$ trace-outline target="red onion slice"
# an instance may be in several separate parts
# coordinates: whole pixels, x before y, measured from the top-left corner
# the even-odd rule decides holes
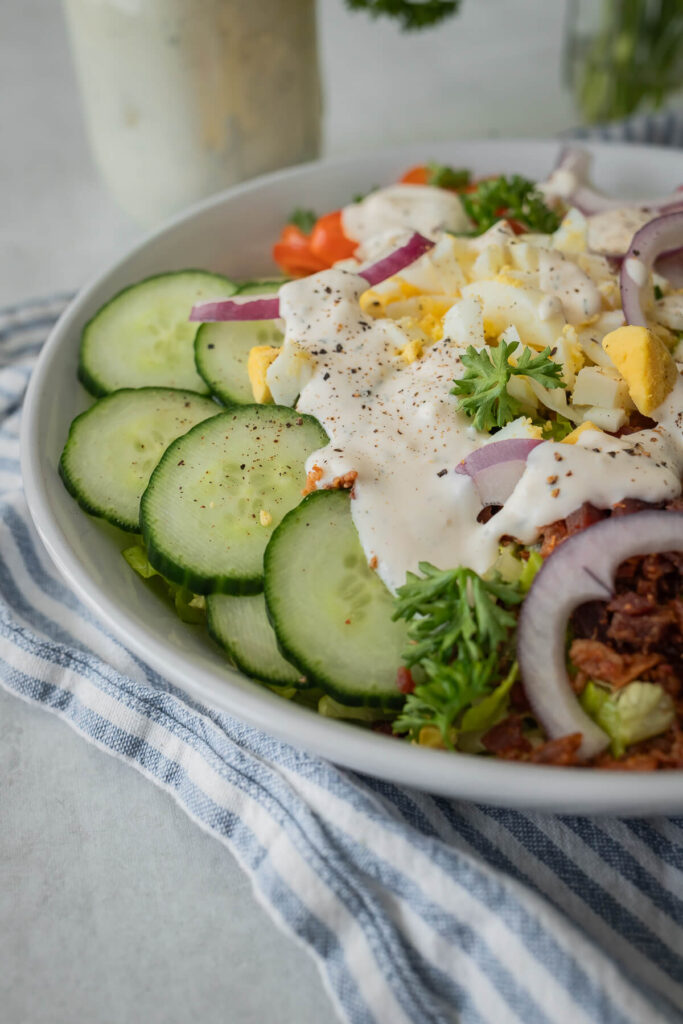
[[[609,738],[582,709],[571,687],[566,666],[566,628],[570,615],[578,605],[591,600],[607,600],[613,595],[615,572],[621,563],[632,556],[683,550],[683,514],[670,511],[649,510],[626,516],[612,517],[595,524],[563,542],[544,562],[523,602],[518,624],[517,653],[524,688],[535,715],[551,739],[579,732],[584,736],[578,754],[586,759],[596,756],[608,746]]]
[[[279,298],[272,298],[243,301],[239,299],[230,299],[205,302],[197,304],[192,308],[189,318],[190,322],[215,322],[275,319],[279,318]],[[432,248],[436,243],[415,232],[406,244],[359,273],[369,285],[373,286],[398,273]]]
[[[495,504],[503,504],[511,494],[524,471],[529,452],[543,441],[537,439],[519,438],[511,438],[485,444],[468,455],[456,468],[457,473],[470,475],[484,505]]]
[[[634,235],[629,250],[622,263],[620,271],[620,286],[622,305],[627,325],[647,327],[647,320],[643,308],[646,287],[649,281],[649,273],[659,256],[681,248],[683,240],[683,210],[662,215],[649,222]]]
[[[377,262],[359,272],[369,285],[373,286],[398,273],[414,262],[425,253],[435,246],[434,242],[415,231],[407,243]]]
[[[558,176],[558,172],[566,172],[568,188],[558,190],[564,199],[586,216],[626,206],[650,209],[655,213],[661,213],[683,207],[683,192],[680,187],[674,193],[664,196],[626,200],[622,198],[609,197],[592,187],[588,179],[588,169],[590,162],[590,154],[585,150],[574,147],[563,147],[553,174]]]
[[[233,299],[210,301],[197,304],[192,308],[189,318],[191,322],[249,321],[275,319],[279,318],[279,301],[277,297],[244,301]]]

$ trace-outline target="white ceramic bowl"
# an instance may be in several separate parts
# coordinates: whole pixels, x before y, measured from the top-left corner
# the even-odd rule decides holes
[[[231,669],[206,635],[183,625],[126,567],[120,554],[127,538],[82,512],[66,492],[57,474],[58,459],[71,420],[89,401],[75,377],[81,327],[117,290],[150,274],[187,267],[204,267],[241,279],[273,272],[269,248],[290,211],[297,205],[324,211],[342,206],[352,196],[377,184],[392,183],[405,168],[428,159],[472,168],[476,174],[517,172],[542,179],[553,166],[559,147],[557,142],[501,141],[428,144],[315,163],[273,174],[230,190],[175,218],[81,291],[58,322],[43,351],[27,392],[22,425],[22,468],[29,509],[47,551],[72,587],[128,646],[184,691],[291,743],[358,770],[432,792],[494,804],[566,812],[636,814],[670,813],[683,811],[683,773],[624,773],[518,764],[424,749],[323,717],[281,699]],[[590,147],[595,154],[594,176],[596,183],[614,194],[666,193],[683,181],[683,154],[672,150],[612,145]]]

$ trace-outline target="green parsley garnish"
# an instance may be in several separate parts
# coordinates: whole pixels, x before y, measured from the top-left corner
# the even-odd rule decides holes
[[[288,219],[287,223],[298,227],[304,234],[309,235],[312,231],[315,224],[318,218],[314,211],[298,207],[293,210]]]
[[[559,414],[556,414],[555,418],[546,420],[541,422],[543,439],[558,442],[563,441],[575,428],[572,422]]]
[[[385,16],[397,19],[404,30],[415,30],[430,27],[457,12],[461,0],[412,0],[346,0],[347,6],[352,10],[366,10],[372,17]]]
[[[529,231],[552,233],[559,227],[560,219],[556,213],[547,207],[541,194],[533,182],[518,175],[508,177],[504,176],[480,181],[476,191],[462,195],[462,202],[466,213],[476,226],[475,234],[481,234],[487,230],[496,222],[502,219],[510,219],[518,222]]]
[[[478,349],[470,345],[462,357],[462,362],[466,369],[464,376],[454,382],[455,386],[451,393],[457,396],[460,408],[473,419],[473,424],[477,430],[490,432],[493,428],[501,428],[523,413],[523,405],[507,393],[507,384],[514,375],[530,377],[544,387],[553,388],[563,387],[561,365],[552,361],[549,346],[532,359],[530,348],[526,347],[515,366],[509,362],[510,355],[517,349],[519,342],[500,341],[496,348],[486,347]]]
[[[662,299],[664,294],[662,290],[659,286],[655,284],[654,287],[654,297],[656,301]]]
[[[465,568],[443,571],[424,561],[418,565],[422,576],[408,572],[405,586],[399,587],[394,618],[409,621],[408,634],[411,644],[404,653],[404,660],[421,678],[413,693],[407,696],[405,705],[393,726],[395,733],[406,733],[414,740],[418,740],[421,728],[426,725],[437,726],[446,746],[453,748],[453,731],[462,712],[490,692],[510,673],[517,674],[513,657],[513,644],[517,618],[512,609],[522,601],[524,596],[518,584],[503,582],[500,576],[486,581],[472,570]]]
[[[434,162],[430,162],[426,164],[427,172],[427,184],[432,186],[444,188],[459,189],[463,188],[469,184],[471,176],[470,171],[466,169],[456,168]]]

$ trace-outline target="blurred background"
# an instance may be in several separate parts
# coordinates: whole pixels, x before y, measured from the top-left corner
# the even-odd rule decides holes
[[[0,175],[5,185],[1,231],[0,303],[77,287],[141,234],[173,209],[236,180],[286,163],[416,140],[493,136],[546,136],[665,103],[680,108],[683,43],[682,0],[431,0],[416,5],[407,0],[190,0],[4,0],[0,7],[0,120],[3,126]],[[408,32],[403,24],[440,19],[435,25]],[[264,108],[271,116],[265,128],[258,115]],[[240,94],[241,114],[230,106]]]

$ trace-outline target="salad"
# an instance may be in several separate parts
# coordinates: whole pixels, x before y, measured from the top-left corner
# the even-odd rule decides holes
[[[82,508],[129,533],[123,558],[195,628],[205,628],[232,664],[282,697],[411,743],[469,754],[540,763],[649,770],[683,766],[683,191],[628,203],[600,194],[590,184],[587,153],[568,148],[546,181],[537,184],[513,174],[477,180],[465,169],[426,164],[330,213],[296,209],[272,245],[282,278],[236,283],[206,271],[189,270],[152,277],[114,296],[83,329],[78,377],[96,400],[72,425],[60,461],[61,477]]]

